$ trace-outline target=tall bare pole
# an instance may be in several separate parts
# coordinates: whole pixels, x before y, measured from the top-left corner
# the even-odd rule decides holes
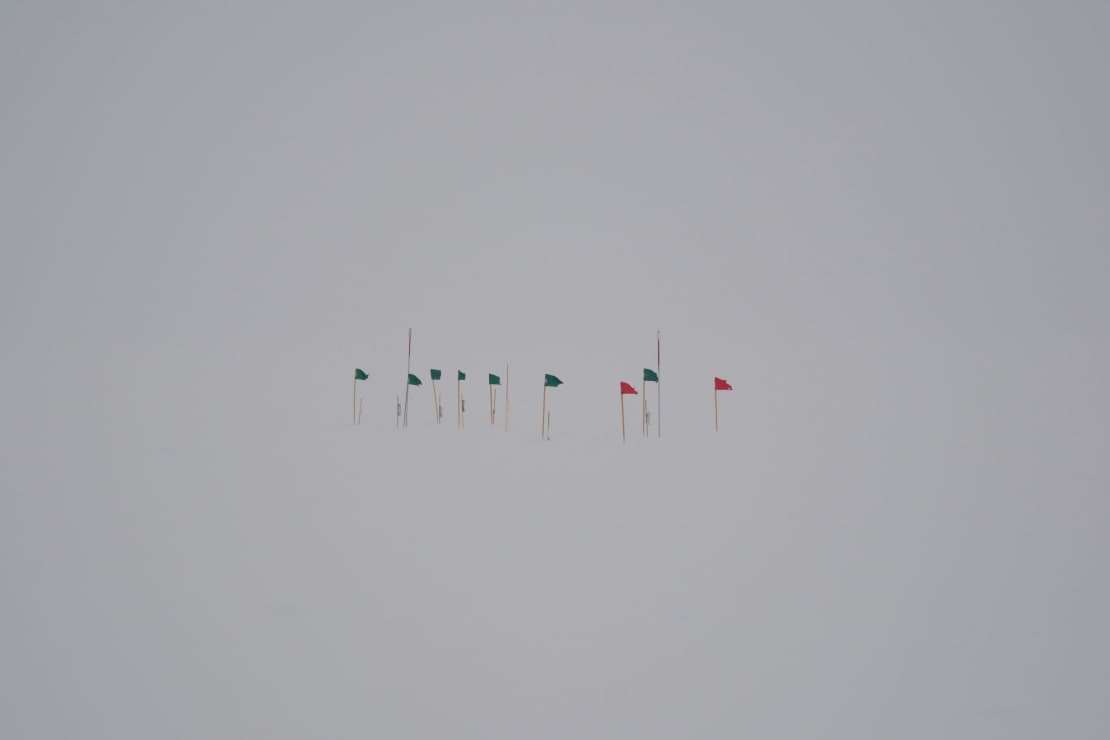
[[[657,438],[661,436],[661,398],[660,394],[661,360],[661,332],[657,329],[657,377],[656,381],[657,393],[657,410],[656,414],[657,434]]]
[[[412,333],[412,329],[409,327],[408,338],[408,357],[405,381],[405,389],[404,412],[403,424],[407,429],[408,419],[409,380],[411,373],[411,355]]]

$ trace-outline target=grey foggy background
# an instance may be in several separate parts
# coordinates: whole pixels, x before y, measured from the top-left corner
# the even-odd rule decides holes
[[[1107,347],[1110,7],[1102,3],[634,3],[176,4],[11,3],[0,8],[0,450],[0,736],[16,738],[589,737],[1103,737],[1110,729],[1109,352]],[[393,428],[409,326],[414,329],[413,370],[467,371],[468,429],[456,431],[454,382],[443,383],[445,424],[435,426],[429,386],[414,391],[407,431]],[[656,329],[663,331],[663,439],[638,437],[638,398],[628,399],[630,444],[621,446],[616,387],[654,363]],[[488,426],[485,375],[511,363],[511,431]],[[552,395],[552,441],[537,437],[543,372],[566,381]],[[348,423],[354,367],[367,369],[362,426]],[[733,382],[713,433],[712,376]]]

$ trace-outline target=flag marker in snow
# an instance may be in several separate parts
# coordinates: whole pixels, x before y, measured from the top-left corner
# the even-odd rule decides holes
[[[637,391],[633,386],[626,382],[620,381],[621,407],[621,417],[622,439],[622,444],[624,444],[626,440],[625,418],[624,403],[623,399],[625,395],[637,395]]]
[[[715,431],[719,431],[717,404],[717,391],[729,391],[733,390],[732,386],[725,380],[715,376],[714,400],[715,412]]]
[[[432,393],[435,416],[436,424],[440,424],[442,413],[440,398],[436,389],[435,381],[441,379],[441,371],[437,369],[431,369],[430,372],[432,388],[433,393]]]
[[[357,398],[357,382],[360,380],[365,380],[369,377],[365,372],[358,368],[356,368],[354,378],[353,403],[353,424],[357,424],[355,403]]]
[[[545,374],[543,397],[543,403],[541,417],[541,441],[545,436],[544,426],[545,416],[547,420],[547,438],[549,439],[550,418],[546,411],[546,391],[547,387],[557,387],[562,384],[561,380],[555,376],[550,374]]]

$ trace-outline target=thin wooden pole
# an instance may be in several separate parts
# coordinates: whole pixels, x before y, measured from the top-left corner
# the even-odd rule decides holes
[[[715,418],[715,431],[719,431],[718,413],[717,402],[718,391],[715,387],[714,394]]]
[[[550,440],[551,412],[547,410],[546,416],[547,414],[547,432],[546,436],[548,442]]]
[[[404,413],[403,424],[407,429],[408,421],[408,410],[409,388],[409,377],[411,374],[411,355],[412,333],[412,329],[409,327],[408,340],[408,355],[405,385],[405,392]]]
[[[406,377],[405,394],[404,404],[403,421],[403,426],[407,429],[408,421],[408,410],[409,388],[409,383]]]
[[[625,429],[625,418],[623,397],[624,395],[623,390],[621,393],[621,411],[622,433],[622,444],[625,444],[626,440]]]
[[[544,422],[546,415],[546,379],[543,391],[543,402],[541,414],[541,440],[544,439]]]
[[[439,402],[434,379],[432,379],[431,382],[433,390],[433,401],[435,416],[435,420],[438,425],[440,423],[439,406]]]

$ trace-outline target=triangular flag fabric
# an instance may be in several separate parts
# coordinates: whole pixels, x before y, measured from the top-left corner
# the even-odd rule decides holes
[[[368,375],[360,369],[356,368],[355,371],[355,380],[364,380],[368,379]]]
[[[623,381],[620,383],[621,389],[621,394],[624,395],[630,394],[634,395],[638,395],[638,393],[634,387],[628,383]]]
[[[655,382],[659,382],[658,374],[656,372],[646,368],[644,369],[643,380],[646,381]]]
[[[717,377],[715,377],[715,390],[724,390],[729,391],[733,390],[732,386],[725,380]]]
[[[458,371],[458,380],[461,381],[466,379],[466,375],[462,370]]]
[[[553,375],[549,374],[545,374],[545,387],[556,387],[564,383],[560,379]]]
[[[500,385],[501,383],[499,376],[493,374],[489,374],[489,385]]]
[[[430,375],[432,380],[441,380],[441,371],[437,369],[430,369]]]
[[[414,374],[408,374],[408,384],[411,385],[418,386],[422,385],[421,380]]]

